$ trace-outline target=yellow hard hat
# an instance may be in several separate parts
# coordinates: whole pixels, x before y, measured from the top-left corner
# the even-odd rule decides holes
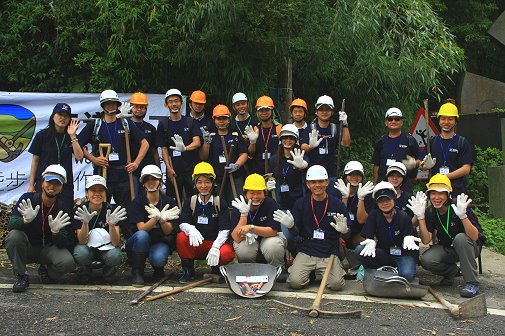
[[[431,177],[431,178],[427,184],[427,192],[431,191],[448,192],[448,193],[452,192],[452,187],[450,179],[445,175],[439,173],[435,175]]]
[[[148,105],[148,98],[146,94],[139,92],[137,92],[131,95],[130,102],[131,104],[142,105]]]
[[[245,190],[267,190],[266,182],[263,176],[255,173],[250,175],[246,178],[243,188]]]
[[[444,116],[454,117],[459,118],[459,115],[457,106],[451,103],[446,103],[441,106],[437,115],[437,117]]]
[[[216,177],[213,167],[210,164],[206,162],[199,162],[195,167],[192,175],[192,179],[195,180],[195,177],[199,177],[197,176],[202,175],[212,176],[213,179],[217,178]]]

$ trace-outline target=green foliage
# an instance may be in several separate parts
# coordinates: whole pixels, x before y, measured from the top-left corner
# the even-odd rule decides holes
[[[486,246],[494,249],[500,253],[505,255],[505,219],[501,218],[494,218],[487,215],[486,213],[475,210],[475,213],[479,216],[479,221],[484,231],[486,238]]]
[[[475,148],[475,162],[472,168],[470,175],[468,187],[469,194],[471,195],[474,204],[487,204],[489,200],[488,197],[488,167],[503,165],[503,154],[499,149],[491,147],[483,149],[477,146]]]

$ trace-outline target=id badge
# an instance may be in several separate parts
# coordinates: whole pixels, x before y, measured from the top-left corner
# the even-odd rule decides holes
[[[324,239],[325,234],[324,231],[320,230],[314,230],[313,237],[313,239],[317,239],[321,240]]]
[[[352,221],[356,220],[355,219],[355,218],[354,214],[350,213],[349,212],[349,216]]]
[[[390,255],[397,256],[401,256],[402,254],[402,250],[398,248],[390,248]]]
[[[449,174],[450,170],[449,172],[449,167],[445,166],[441,166],[443,167],[440,167],[439,172],[440,174],[445,175]]]
[[[226,159],[224,155],[220,155],[219,158],[219,163],[226,163]]]
[[[263,152],[262,155],[262,159],[265,160],[265,152]],[[270,155],[271,155],[268,151],[267,155],[267,159],[270,159]]]
[[[119,154],[115,152],[113,152],[109,154],[109,161],[118,161],[119,159]]]
[[[280,191],[283,192],[289,192],[289,185],[285,184],[282,184],[280,187]]]
[[[174,157],[180,157],[182,154],[182,152],[175,150],[173,150],[172,155]]]
[[[197,221],[198,225],[199,224],[207,225],[209,222],[209,221],[208,217],[204,216],[198,216]]]
[[[392,164],[396,162],[396,160],[394,159],[387,159],[386,164],[386,166],[391,166]]]
[[[328,148],[319,148],[319,153],[320,155],[324,155],[328,154]]]

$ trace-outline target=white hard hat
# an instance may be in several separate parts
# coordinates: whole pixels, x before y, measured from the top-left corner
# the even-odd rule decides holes
[[[403,118],[403,116],[402,112],[399,108],[393,107],[391,108],[390,108],[386,111],[385,118],[386,119],[389,117],[398,117]]]
[[[106,181],[105,178],[99,175],[94,175],[87,177],[85,187],[85,189],[89,189],[91,187],[95,185],[101,185],[107,189]]]
[[[283,138],[281,137],[290,135],[296,137],[297,141],[299,138],[299,131],[297,127],[295,125],[291,124],[285,124],[281,129],[279,138]]]
[[[308,181],[321,180],[326,180],[328,179],[328,175],[327,171],[323,166],[319,165],[314,165],[308,169],[306,175],[306,180]]]
[[[241,92],[238,92],[234,94],[232,98],[232,104],[236,104],[234,103],[241,101],[246,101],[248,100],[246,95],[245,94]]]
[[[145,178],[148,176],[152,176],[158,179],[162,179],[162,174],[161,170],[158,166],[154,165],[151,164],[146,166],[142,169],[140,179],[140,183],[143,183]]]
[[[57,180],[62,184],[66,183],[67,181],[67,174],[65,168],[58,164],[52,164],[47,167],[42,174],[42,178],[46,181]]]
[[[103,228],[96,228],[89,231],[88,241],[87,246],[101,250],[105,251],[113,249],[114,247],[111,242],[110,236],[108,232]]]
[[[316,104],[315,103],[316,110],[320,108],[323,105],[328,105],[333,111],[334,107],[334,103],[332,98],[326,95],[325,95],[318,97]]]
[[[108,89],[108,90],[103,91],[100,96],[100,105],[108,101],[113,101],[118,103],[119,106],[120,102],[118,94],[113,90]]]
[[[179,96],[181,99],[182,101],[183,99],[183,97],[181,92],[179,91],[181,90],[175,89],[170,89],[166,92],[165,96],[165,100],[170,96],[175,95]]]
[[[360,162],[356,161],[350,161],[345,165],[344,170],[344,174],[347,175],[354,171],[359,171],[364,177],[364,170],[363,166]]]
[[[386,176],[389,176],[390,173],[394,171],[395,171],[399,172],[402,176],[406,176],[407,169],[405,165],[401,162],[395,161],[397,162],[393,162],[387,169]]]
[[[372,196],[376,202],[380,197],[387,197],[391,199],[396,199],[397,193],[394,187],[390,182],[382,181],[375,185],[375,186],[372,193]]]

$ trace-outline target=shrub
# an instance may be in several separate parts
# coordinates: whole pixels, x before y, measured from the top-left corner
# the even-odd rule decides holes
[[[473,204],[478,205],[487,205],[489,201],[488,196],[488,167],[495,166],[499,166],[503,164],[503,153],[497,148],[490,147],[483,149],[477,146],[475,148],[475,161],[470,174],[468,188],[469,194],[473,200]]]

